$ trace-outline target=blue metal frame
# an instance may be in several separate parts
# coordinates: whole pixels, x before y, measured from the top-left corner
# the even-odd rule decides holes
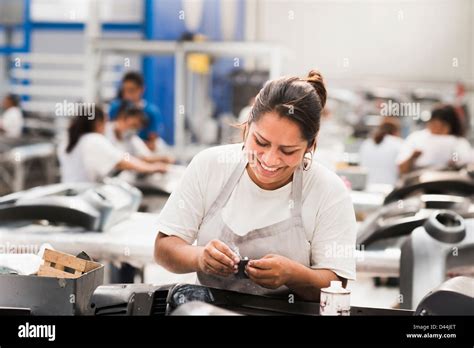
[[[153,29],[152,26],[153,0],[144,0],[145,5],[144,8],[144,12],[143,16],[144,20],[144,29],[143,33],[145,39],[149,39],[152,37],[152,33]],[[151,57],[143,57],[142,62],[143,76],[144,74],[145,84],[149,88],[146,88],[144,97],[147,101],[152,99],[153,92],[149,86],[147,77],[150,76],[153,67]]]
[[[174,86],[175,82],[174,75],[174,56],[148,56],[143,58],[143,73],[146,86],[144,98],[150,103],[155,104],[160,110],[162,117],[162,122],[160,125],[160,136],[169,144],[174,144]],[[176,20],[176,15],[181,8],[181,1],[175,0],[164,0],[160,1],[152,0],[145,0],[145,39],[150,40],[178,40],[185,29],[184,21]]]
[[[143,73],[146,85],[145,98],[148,102],[156,104],[159,108],[163,117],[163,130],[160,134],[168,144],[174,144],[174,63],[174,57],[161,56],[157,57],[150,56],[143,59]],[[145,26],[144,35],[147,40],[178,40],[186,30],[184,21],[177,19],[177,12],[182,9],[182,0],[145,0]],[[231,101],[230,84],[225,77],[233,68],[233,59],[227,58],[221,58],[213,64],[213,88],[212,95],[216,103],[217,113],[231,111]],[[222,40],[220,29],[220,0],[205,0],[203,18],[197,31],[204,34],[212,41]],[[239,0],[238,17],[235,39],[240,41],[243,37],[244,9],[244,0]]]
[[[49,22],[33,22],[31,27],[35,30],[84,30],[86,24],[81,23]],[[142,31],[144,26],[142,23],[105,23],[101,25],[103,31]]]
[[[14,25],[12,26],[14,30],[19,30],[23,31],[23,45],[18,47],[8,46],[0,47],[0,55],[10,55],[16,53],[27,53],[31,51],[31,35],[34,30],[84,30],[85,24],[81,23],[42,22],[32,22],[30,16],[31,0],[24,0],[24,7],[23,20],[22,24]],[[104,23],[102,26],[102,30],[107,31],[143,31],[145,26],[144,23]],[[27,85],[31,82],[27,79],[22,79],[17,81],[24,85]],[[29,100],[29,96],[22,95],[21,97],[23,101]],[[23,69],[29,69],[29,64],[23,63]]]
[[[160,135],[170,144],[174,144],[174,57],[158,57],[148,56],[142,59],[142,68],[146,86],[144,98],[149,102],[155,104],[160,108],[163,118],[163,131]],[[185,30],[184,21],[176,20],[175,14],[181,9],[181,0],[144,0],[144,23],[106,23],[101,27],[105,31],[141,31],[145,39],[160,40],[177,40]],[[31,39],[31,31],[36,30],[84,30],[84,23],[64,23],[30,22],[30,0],[25,0],[25,6],[24,22],[22,26],[14,26],[24,30],[24,41],[22,47],[14,48],[8,47],[4,48],[0,47],[0,54],[10,54],[14,52],[25,53],[30,51]],[[229,86],[222,77],[233,69],[232,59],[221,59],[214,64],[213,77],[215,84],[212,94],[219,113],[230,109],[230,99]],[[218,41],[222,39],[220,32],[219,0],[205,0],[205,16],[198,31],[204,33],[213,41]],[[238,11],[238,25],[235,39],[239,40],[243,39],[243,25],[244,1],[240,0]]]
[[[30,52],[31,46],[31,35],[33,30],[84,30],[86,24],[82,23],[52,22],[32,22],[30,16],[31,0],[24,0],[24,8],[23,21],[22,25],[15,25],[12,27],[16,30],[23,30],[23,45],[19,47],[5,46],[0,48],[0,54],[4,54],[8,55],[14,53],[26,53]],[[144,23],[104,23],[102,26],[102,30],[107,31],[144,31],[145,26]]]

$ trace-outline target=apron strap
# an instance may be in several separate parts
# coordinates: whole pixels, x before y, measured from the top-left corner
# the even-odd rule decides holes
[[[240,160],[236,167],[230,176],[228,180],[205,216],[203,222],[208,219],[212,217],[219,208],[223,207],[229,198],[232,192],[243,173],[245,169],[248,162],[247,155],[246,157],[244,153],[244,158]]]
[[[293,180],[291,188],[291,192],[292,206],[291,213],[292,217],[302,217],[302,200],[303,178],[303,172],[301,166],[298,166],[294,173]]]

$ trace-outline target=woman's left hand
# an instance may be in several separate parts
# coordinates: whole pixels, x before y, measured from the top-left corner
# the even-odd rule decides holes
[[[250,260],[246,268],[246,272],[251,280],[263,287],[271,289],[275,289],[287,283],[290,278],[293,261],[285,257],[277,255],[269,254],[258,260]]]

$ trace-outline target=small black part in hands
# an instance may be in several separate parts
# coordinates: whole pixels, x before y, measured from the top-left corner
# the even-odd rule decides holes
[[[247,279],[249,278],[245,271],[247,265],[250,260],[246,258],[245,259],[241,259],[238,264],[238,271],[235,275],[236,278],[241,279]]]

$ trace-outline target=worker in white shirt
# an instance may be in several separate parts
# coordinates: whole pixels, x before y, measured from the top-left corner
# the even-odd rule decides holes
[[[312,70],[307,78],[285,77],[267,82],[256,98],[245,126],[243,143],[215,147],[202,151],[190,163],[178,188],[174,190],[160,214],[157,227],[158,233],[155,244],[155,258],[158,263],[174,273],[197,272],[199,282],[204,285],[260,295],[270,294],[288,296],[289,292],[310,300],[318,299],[321,288],[328,286],[331,280],[341,280],[344,284],[355,277],[355,260],[353,256],[357,226],[349,192],[336,174],[312,160],[319,128],[321,111],[326,103],[326,90],[320,73]],[[245,268],[246,280],[236,277],[239,263],[247,257],[249,261]]]
[[[114,146],[104,135],[106,119],[103,111],[98,107],[94,107],[94,117],[89,117],[85,115],[78,115],[74,117],[68,130],[68,138],[67,143],[59,147],[59,157],[61,168],[61,178],[62,182],[99,182],[105,177],[111,175],[114,171],[125,170],[130,170],[144,173],[165,172],[168,166],[163,163],[148,163],[122,151]]]
[[[144,113],[141,109],[130,103],[124,102],[119,109],[115,121],[110,121],[106,123],[105,130],[105,135],[112,144],[123,152],[131,155],[149,163],[173,163],[174,159],[169,156],[163,156],[154,154],[148,147],[146,144],[138,135],[139,130],[145,126],[146,121],[146,117]]]
[[[441,167],[453,164],[460,165],[467,163],[472,158],[472,150],[470,144],[463,136],[463,126],[454,108],[450,105],[438,106],[432,111],[431,118],[428,122],[426,128],[420,131],[413,132],[405,140],[397,160],[400,174],[404,174],[417,169],[429,167]]]
[[[394,185],[399,177],[397,162],[397,158],[404,141],[400,137],[400,125],[398,119],[384,117],[381,123],[371,138],[364,140],[359,150],[360,160],[360,165],[368,170],[368,175],[367,184],[385,184]]]
[[[9,94],[3,98],[2,107],[4,111],[0,118],[0,130],[2,130],[7,137],[16,138],[21,136],[24,124],[23,114],[20,105],[19,98],[15,95]]]

